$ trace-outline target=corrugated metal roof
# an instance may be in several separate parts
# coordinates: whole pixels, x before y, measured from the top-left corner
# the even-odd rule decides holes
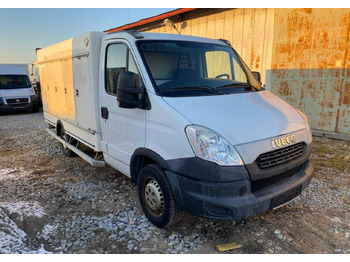
[[[175,10],[160,14],[160,15],[155,16],[139,20],[139,21],[131,23],[118,27],[110,29],[103,31],[106,32],[111,33],[119,31],[131,29],[135,27],[140,26],[153,22],[160,21],[167,18],[177,15],[185,13],[197,9],[195,8],[178,8],[180,9],[175,9]]]

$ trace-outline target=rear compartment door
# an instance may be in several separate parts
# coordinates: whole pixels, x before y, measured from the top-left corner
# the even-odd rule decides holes
[[[105,56],[104,67],[102,74],[104,80],[100,98],[101,112],[102,144],[102,149],[105,154],[105,159],[107,163],[129,176],[129,167],[131,155],[137,148],[144,147],[145,143],[145,111],[140,109],[128,109],[120,108],[117,103],[117,83],[120,72],[130,71],[139,74],[135,61],[128,45],[122,41],[105,43],[103,46]]]

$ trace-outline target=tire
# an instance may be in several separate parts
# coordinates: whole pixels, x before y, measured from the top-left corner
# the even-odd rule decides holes
[[[180,221],[182,217],[182,211],[178,207],[175,200],[170,184],[163,170],[159,166],[154,164],[150,164],[142,168],[138,176],[137,183],[139,200],[142,208],[146,216],[153,224],[159,228],[164,228],[172,225]]]
[[[69,136],[70,135],[65,134],[65,129],[64,131],[63,125],[60,130],[60,137],[64,140],[68,142],[70,141],[70,145],[71,144],[75,146],[77,145],[77,140],[74,139]],[[73,157],[77,155],[67,147],[65,147],[61,142],[60,145],[62,151],[64,155],[68,157]]]

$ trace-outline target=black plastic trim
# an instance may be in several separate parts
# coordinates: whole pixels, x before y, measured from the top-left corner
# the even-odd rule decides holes
[[[170,170],[178,174],[192,179],[196,179],[205,181],[220,182],[228,182],[245,180],[249,179],[249,175],[244,165],[238,166],[219,166],[218,164],[201,159],[197,157],[192,157],[190,158],[185,158],[179,159],[167,160]]]
[[[101,118],[102,118],[107,120],[109,117],[109,112],[107,107],[101,107]]]
[[[286,172],[296,167],[301,165],[309,159],[312,152],[312,143],[309,145],[305,145],[303,149],[303,154],[299,157],[288,162],[269,168],[264,169],[260,169],[258,166],[257,160],[255,161],[251,164],[246,164],[246,167],[250,175],[251,180],[259,180],[264,179],[278,175]]]
[[[247,180],[228,182],[223,183],[203,181],[180,175],[176,173],[166,170],[165,172],[170,183],[177,203],[180,209],[195,215],[208,218],[223,220],[236,220],[245,218],[264,211],[273,209],[278,205],[282,204],[301,193],[309,184],[312,178],[313,172],[313,168],[309,159],[302,166],[299,171],[293,170],[294,175],[288,178],[254,193],[251,192],[251,182]]]
[[[146,148],[137,148],[131,157],[130,164],[130,172],[132,181],[136,183],[137,179],[137,177],[141,169],[141,168],[146,164],[141,162],[144,160],[144,156],[156,163],[161,167],[166,170],[170,170],[170,167],[166,161],[158,154],[151,150]]]
[[[0,103],[0,111],[10,112],[13,111],[20,111],[34,109],[39,109],[40,107],[40,102],[36,101],[38,102],[27,103],[15,104],[8,104]]]

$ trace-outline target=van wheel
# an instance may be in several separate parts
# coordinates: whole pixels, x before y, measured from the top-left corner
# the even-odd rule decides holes
[[[181,220],[182,216],[182,211],[178,207],[175,200],[170,184],[163,170],[159,166],[154,164],[150,164],[141,169],[137,180],[138,194],[141,206],[147,218],[157,227],[162,228],[170,226],[176,223]]]
[[[60,130],[60,137],[69,143],[75,146],[76,146],[78,141],[66,134],[64,129],[63,126],[62,126]],[[67,147],[61,143],[60,142],[60,146],[62,151],[64,155],[68,157],[73,157],[77,155]]]

